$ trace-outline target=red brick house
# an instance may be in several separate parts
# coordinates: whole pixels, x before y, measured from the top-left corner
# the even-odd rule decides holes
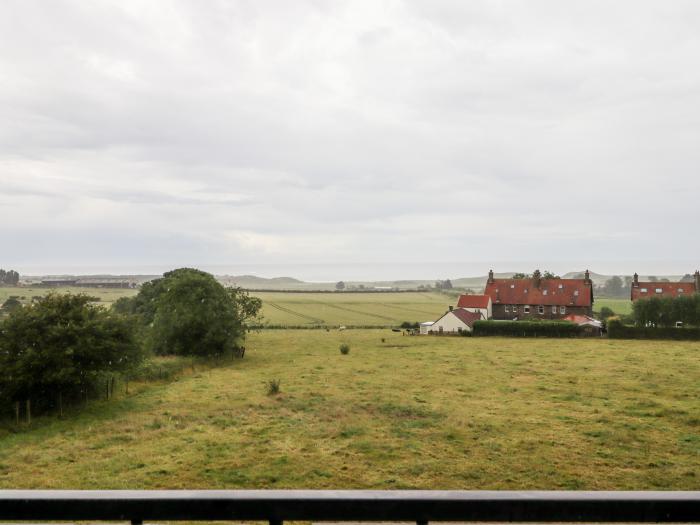
[[[631,299],[633,302],[640,299],[654,297],[669,297],[673,298],[690,295],[694,293],[700,293],[700,272],[696,271],[694,275],[694,281],[688,282],[645,282],[639,281],[639,277],[637,273],[634,274],[631,289]]]
[[[493,270],[490,270],[484,294],[490,296],[492,303],[492,318],[497,320],[552,319],[562,319],[571,314],[591,316],[593,303],[593,284],[587,269],[583,279],[543,279],[539,272],[535,272],[532,278],[520,279],[494,279]]]

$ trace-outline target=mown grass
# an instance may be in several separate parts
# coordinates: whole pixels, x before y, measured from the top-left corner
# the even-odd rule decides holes
[[[633,341],[409,337],[383,330],[330,331],[280,330],[251,334],[245,358],[217,368],[190,374],[168,384],[156,383],[130,396],[108,402],[97,402],[68,420],[40,418],[35,427],[0,439],[0,488],[278,488],[575,489],[697,489],[700,473],[700,347],[697,343]],[[270,380],[280,380],[280,393],[270,397],[267,386]],[[337,352],[341,342],[353,347],[347,356]]]

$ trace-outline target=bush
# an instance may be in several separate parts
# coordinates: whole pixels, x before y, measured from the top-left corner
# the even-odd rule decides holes
[[[349,354],[350,350],[350,346],[347,344],[344,343],[340,345],[339,349],[341,354],[345,355]]]
[[[277,379],[272,379],[267,382],[267,395],[270,396],[279,395],[280,391],[281,380]]]
[[[700,328],[654,327],[633,326],[622,324],[624,323],[617,319],[608,321],[608,337],[614,339],[654,339],[658,340],[662,339],[673,340],[689,340],[696,341],[700,340]]]
[[[420,324],[419,322],[415,322],[403,321],[405,322],[401,323],[400,328],[405,329],[418,329],[420,328]]]
[[[96,390],[101,383],[113,374],[129,372],[137,368],[145,358],[134,336],[133,323],[127,318],[92,304],[93,298],[86,295],[60,294],[50,294],[43,299],[25,307],[14,310],[3,324],[0,333],[0,369],[3,373],[0,377],[0,399],[6,401],[32,401],[32,405],[38,408],[61,404],[62,400],[79,399]]]
[[[614,311],[611,308],[603,306],[600,311],[600,316],[602,320],[605,320],[616,315]]]
[[[473,326],[473,336],[498,336],[521,337],[577,337],[581,332],[581,328],[576,324],[566,321],[476,321]]]

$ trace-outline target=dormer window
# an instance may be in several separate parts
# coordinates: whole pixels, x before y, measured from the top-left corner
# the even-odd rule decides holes
[[[563,284],[559,284],[558,287],[559,289],[563,289]]]
[[[574,291],[574,296],[579,296],[579,291],[577,290]]]
[[[512,283],[510,286],[511,289],[514,289],[515,287],[514,283],[513,285]]]

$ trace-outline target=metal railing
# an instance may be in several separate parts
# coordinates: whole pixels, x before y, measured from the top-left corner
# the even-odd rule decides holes
[[[508,522],[700,522],[700,491],[637,492],[523,491],[468,491],[264,490],[180,490],[144,491],[0,490],[0,520],[61,521],[126,520],[138,525],[144,521],[199,520],[215,521],[222,520],[268,521],[272,525],[281,525],[284,520],[307,521],[412,521],[422,525],[430,521]]]

